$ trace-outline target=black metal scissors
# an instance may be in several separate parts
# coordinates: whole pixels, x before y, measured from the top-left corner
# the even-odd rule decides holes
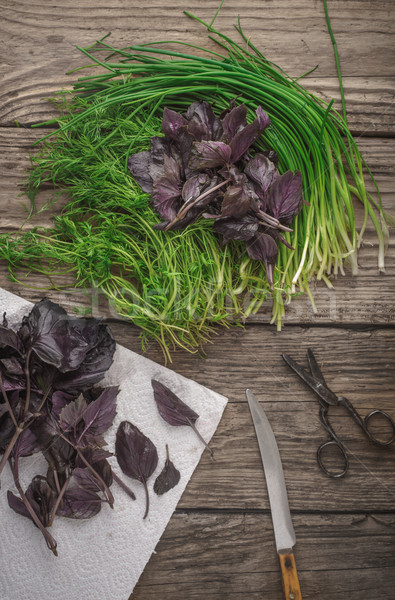
[[[352,405],[350,401],[343,396],[338,396],[330,390],[326,383],[324,378],[315,358],[312,350],[308,348],[307,353],[310,370],[310,373],[290,357],[286,354],[282,354],[283,359],[308,386],[317,394],[320,404],[320,412],[319,414],[322,425],[329,434],[330,439],[320,445],[317,451],[317,458],[319,465],[327,476],[337,478],[345,475],[349,466],[349,462],[346,450],[344,446],[335,433],[330,424],[328,417],[328,410],[330,405],[339,405],[344,406],[369,439],[377,445],[387,446],[395,441],[395,424],[390,415],[384,411],[376,409],[372,411],[366,416],[362,418]],[[344,463],[344,469],[333,472],[327,469],[323,463],[323,458],[322,451],[329,446],[336,446],[343,457]],[[386,420],[392,431],[390,438],[383,441],[375,437],[369,428],[369,422],[374,415],[379,415]]]

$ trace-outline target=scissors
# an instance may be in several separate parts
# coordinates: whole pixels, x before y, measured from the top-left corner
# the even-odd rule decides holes
[[[363,418],[359,414],[348,399],[343,396],[338,396],[332,392],[326,383],[312,350],[308,348],[307,353],[310,373],[284,352],[282,355],[283,359],[295,372],[315,393],[318,397],[320,405],[320,412],[319,414],[322,425],[329,434],[330,438],[319,446],[317,453],[318,464],[326,475],[333,478],[343,477],[348,470],[349,462],[345,447],[335,433],[328,419],[328,410],[330,405],[340,405],[346,408],[349,413],[371,441],[380,446],[387,446],[391,444],[395,441],[395,424],[390,415],[382,410],[375,409]],[[370,419],[375,415],[379,415],[386,420],[392,431],[391,437],[383,441],[374,436],[369,428]],[[331,446],[336,446],[342,457],[344,462],[344,468],[336,471],[327,469],[324,464],[323,450]]]

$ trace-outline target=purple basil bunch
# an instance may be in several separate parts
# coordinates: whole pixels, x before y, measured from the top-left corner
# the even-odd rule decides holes
[[[273,285],[273,270],[278,254],[277,242],[282,242],[290,246],[281,235],[281,231],[291,231],[289,226],[302,207],[302,182],[300,172],[288,171],[281,176],[277,168],[277,155],[272,151],[262,152],[250,157],[249,152],[251,146],[270,124],[270,119],[260,106],[256,109],[256,119],[247,124],[247,110],[244,104],[236,106],[234,100],[218,118],[209,102],[201,101],[190,105],[184,115],[165,107],[162,122],[163,137],[151,137],[150,149],[130,156],[128,163],[129,169],[144,191],[151,194],[152,204],[163,220],[156,228],[166,230],[185,228],[201,215],[214,220],[214,230],[223,235],[223,243],[233,240],[245,241],[248,255],[254,260],[264,260],[269,282]]]
[[[0,328],[0,456],[0,471],[9,462],[18,495],[8,490],[8,504],[14,511],[30,519],[41,531],[50,549],[57,555],[57,544],[47,528],[56,516],[78,519],[86,519],[99,513],[103,501],[113,505],[113,496],[109,489],[114,478],[107,458],[111,455],[103,447],[106,443],[103,435],[112,423],[116,412],[117,387],[101,388],[93,385],[100,381],[112,363],[116,344],[108,327],[96,319],[86,319],[69,316],[63,308],[45,298],[35,305],[29,314],[24,317],[20,328],[16,331],[8,327],[6,318]],[[37,474],[27,488],[23,489],[19,480],[20,458],[42,451],[47,463],[47,474]]]

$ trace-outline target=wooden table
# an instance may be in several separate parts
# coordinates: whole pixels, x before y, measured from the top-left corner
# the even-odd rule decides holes
[[[315,452],[324,435],[318,417],[318,403],[283,365],[280,355],[283,350],[304,361],[306,347],[313,347],[334,390],[349,396],[362,415],[378,406],[395,415],[394,386],[395,360],[394,341],[395,249],[393,240],[389,245],[385,274],[378,274],[376,239],[369,229],[359,256],[360,275],[339,277],[332,292],[320,284],[315,285],[316,315],[305,298],[296,298],[288,308],[283,330],[279,333],[269,324],[270,305],[244,327],[218,331],[204,358],[177,351],[171,368],[229,397],[229,403],[213,440],[217,461],[213,464],[205,453],[132,596],[134,600],[254,599],[281,600],[282,591],[265,481],[244,391],[250,386],[260,398],[272,424],[280,448],[297,538],[295,553],[304,599],[391,600],[395,599],[395,448],[383,450],[364,441],[356,425],[339,413],[333,421],[352,454],[348,477],[330,481],[317,468]],[[111,31],[114,45],[174,38],[202,45],[207,43],[205,31],[182,14],[184,7],[207,21],[213,16],[219,0],[144,3],[131,0],[44,2],[40,0],[3,0],[1,12],[2,64],[0,119],[2,182],[0,189],[1,231],[15,229],[24,219],[20,183],[27,165],[32,142],[44,133],[28,127],[51,117],[54,109],[43,99],[73,81],[63,73],[84,61],[74,47],[88,44]],[[395,181],[394,27],[395,13],[392,0],[327,0],[342,64],[350,127],[382,190],[384,206],[395,213],[393,196]],[[226,0],[215,25],[233,37],[233,26],[240,12],[244,30],[269,58],[297,77],[318,64],[319,68],[303,82],[307,88],[329,99],[339,97],[333,52],[326,26],[322,3],[317,0],[251,0],[247,3]],[[44,294],[28,286],[46,284],[39,276],[28,276],[25,287],[8,279],[5,264],[1,265],[0,285],[35,302]],[[61,282],[70,288],[45,294],[68,309],[91,302],[81,292],[72,289],[72,280]],[[117,341],[134,350],[140,351],[137,328],[113,325]],[[152,344],[145,353],[153,360],[164,362],[160,351]]]

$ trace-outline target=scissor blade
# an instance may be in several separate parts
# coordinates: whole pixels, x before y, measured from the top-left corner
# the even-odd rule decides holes
[[[250,390],[246,390],[246,394],[256,433],[262,459],[267,486],[270,504],[277,551],[286,550],[290,549],[295,545],[296,539],[291,517],[281,460],[277,444],[272,430],[268,420],[261,406],[258,402],[254,395]]]
[[[287,354],[283,353],[282,356],[284,360],[288,365],[310,388],[325,402],[332,405],[338,405],[338,399],[336,395],[321,381],[322,376],[318,379],[307,371],[295,361]]]

